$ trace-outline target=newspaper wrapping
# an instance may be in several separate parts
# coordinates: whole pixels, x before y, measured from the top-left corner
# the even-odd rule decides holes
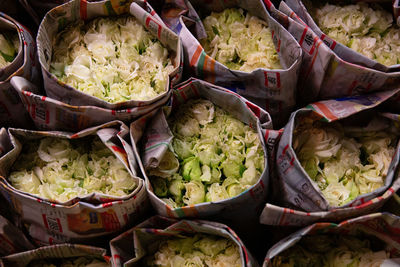
[[[390,259],[385,260],[380,266],[398,266],[400,263],[400,240],[399,236],[400,226],[400,217],[394,215],[389,213],[374,213],[344,221],[338,224],[322,222],[313,224],[294,233],[282,240],[269,249],[264,260],[263,267],[272,266],[271,260],[285,250],[291,247],[301,240],[303,236],[309,236],[323,234],[341,235],[366,236],[374,237],[382,241],[385,245],[385,250],[390,253]]]
[[[298,14],[289,7],[286,3],[282,1],[278,11],[269,0],[264,0],[265,3],[272,16],[284,26],[293,36],[299,43],[303,51],[303,58],[299,81],[297,90],[299,104],[305,104],[323,99],[328,99],[347,96],[360,95],[377,91],[392,89],[396,87],[400,80],[400,73],[395,66],[391,69],[386,68],[387,72],[382,69],[377,68],[375,69],[370,66],[358,65],[362,60],[360,55],[353,51],[351,57],[355,62],[349,61],[334,52],[331,48],[334,43],[330,43],[325,35],[320,37],[313,31],[311,27],[300,18]],[[379,64],[374,61],[372,65],[376,67]],[[338,44],[334,42],[335,47]]]
[[[298,44],[290,34],[273,18],[269,14],[263,5],[262,1],[257,0],[245,1],[190,1],[168,0],[164,6],[161,16],[166,24],[180,36],[183,46],[185,67],[190,75],[227,88],[245,97],[270,113],[275,126],[281,126],[286,122],[296,103],[296,86],[301,64],[302,52]],[[272,34],[273,41],[283,67],[282,69],[264,69],[258,68],[251,72],[231,70],[205,53],[198,40],[207,36],[200,17],[195,10],[207,13],[214,11],[220,12],[227,8],[233,7],[241,8],[267,22]]]
[[[274,154],[276,171],[277,175],[271,176],[271,188],[276,191],[277,205],[267,203],[260,217],[260,222],[269,225],[283,225],[302,226],[319,221],[326,220],[337,222],[345,219],[362,215],[376,211],[400,188],[400,177],[398,171],[398,167],[400,155],[400,145],[398,144],[386,177],[384,186],[370,193],[362,195],[345,205],[338,207],[331,207],[323,196],[317,184],[311,180],[302,167],[292,147],[292,132],[303,117],[317,121],[332,122],[352,116],[356,117],[360,120],[369,116],[376,115],[385,120],[398,129],[400,120],[400,116],[392,113],[380,113],[374,108],[394,95],[399,90],[392,90],[361,96],[322,101],[311,104],[293,113],[283,132],[271,131],[266,131],[265,141],[276,146],[269,150]]]
[[[0,158],[6,153],[12,149],[12,145],[9,138],[6,128],[1,128],[0,131]],[[3,197],[0,193],[0,216],[2,216],[6,219],[13,221],[13,218],[15,215],[10,207],[8,203]],[[1,250],[0,254],[2,254]],[[8,254],[10,253],[5,253]]]
[[[39,75],[36,53],[36,47],[34,38],[28,29],[4,13],[0,12],[0,28],[4,31],[14,31],[18,32],[19,40],[19,45],[18,52],[12,63],[4,68],[0,69],[0,127],[5,126],[11,126],[28,128],[33,126],[32,121],[28,114],[25,110],[20,98],[11,85],[10,80],[12,77],[17,75],[22,76],[31,81],[37,83],[40,76]],[[20,112],[12,112],[17,109]]]
[[[180,81],[183,67],[181,43],[178,36],[166,27],[156,13],[146,1],[137,0],[129,6],[129,2],[108,0],[99,2],[88,2],[84,0],[74,0],[52,9],[44,18],[39,28],[37,40],[39,61],[41,65],[44,82],[44,87],[47,97],[36,95],[30,92],[32,87],[20,81],[13,84],[23,99],[25,105],[38,128],[43,129],[59,129],[77,130],[107,122],[111,120],[118,120],[129,122],[164,104],[170,98],[170,87]],[[52,41],[57,32],[68,24],[80,20],[89,20],[101,16],[111,16],[128,14],[128,11],[152,34],[164,45],[168,48],[172,62],[175,68],[170,75],[164,93],[148,101],[141,101],[131,100],[112,104],[95,97],[86,94],[62,82],[49,72],[52,53]],[[36,116],[36,109],[45,114],[42,116]],[[73,128],[76,124],[79,128]]]
[[[386,66],[361,54],[350,48],[332,39],[324,33],[323,33],[307,10],[306,8],[300,0],[286,0],[284,4],[279,8],[288,15],[290,14],[288,13],[293,11],[296,15],[291,15],[299,22],[303,22],[310,27],[313,32],[337,55],[344,60],[351,63],[386,72],[399,70],[400,65]],[[367,3],[376,2],[383,2],[371,0],[367,1],[363,1],[357,1],[358,3],[363,2],[369,2]],[[395,12],[395,7],[393,4],[393,12]],[[396,21],[393,22],[396,24]]]
[[[205,219],[210,218],[213,220],[223,220],[233,226],[249,225],[252,220],[258,221],[258,218],[252,218],[259,215],[266,200],[269,182],[269,168],[266,155],[266,151],[264,149],[265,163],[265,167],[263,172],[257,183],[252,186],[246,191],[235,197],[216,202],[207,202],[173,209],[154,194],[151,183],[146,174],[146,169],[156,167],[172,142],[173,136],[168,126],[167,119],[171,113],[181,104],[193,98],[206,98],[258,132],[262,144],[264,147],[264,141],[262,137],[266,129],[271,129],[272,125],[270,117],[268,113],[242,97],[231,91],[194,78],[191,78],[177,87],[173,92],[172,104],[156,111],[132,123],[130,127],[132,143],[137,144],[134,148],[135,153],[140,160],[139,164],[144,175],[150,200],[157,213],[164,216],[178,218],[184,218],[192,217]]]
[[[60,101],[48,97],[33,93],[35,86],[24,78],[20,77],[12,77],[11,83],[19,95],[25,108],[34,122],[36,129],[45,130],[79,131],[87,128],[118,119],[126,123],[130,122],[140,114],[145,114],[161,105],[165,104],[168,100],[168,97],[153,105],[130,108],[118,110],[104,108],[92,106],[78,106],[70,105]],[[170,96],[172,92],[168,92],[167,95]]]
[[[11,254],[32,249],[35,247],[30,242],[24,235],[21,230],[16,227],[7,219],[0,215],[0,256],[10,255]]]
[[[139,261],[149,253],[154,253],[149,251],[149,247],[155,248],[162,241],[172,237],[200,233],[214,235],[223,237],[233,241],[240,249],[240,253],[242,266],[258,266],[258,265],[237,234],[229,227],[223,224],[209,221],[199,220],[179,220],[158,216],[154,216],[110,241],[110,246],[112,258],[112,262],[115,267],[126,266],[141,266]]]
[[[10,128],[9,133],[13,148],[4,156],[0,160],[0,190],[2,194],[12,207],[19,217],[18,223],[25,227],[35,242],[41,245],[68,242],[80,242],[90,243],[107,235],[114,234],[125,229],[134,223],[141,220],[150,205],[143,180],[137,177],[137,166],[131,146],[125,139],[130,136],[128,127],[117,120],[73,134],[66,132],[56,132],[32,131]],[[50,200],[17,190],[7,181],[7,176],[11,167],[21,152],[22,145],[30,140],[46,137],[53,137],[71,139],[83,138],[90,135],[98,136],[103,142],[125,166],[137,185],[133,192],[124,197],[113,197],[95,192],[83,198],[75,198],[63,203]]]
[[[57,259],[79,257],[86,257],[104,261],[110,264],[110,258],[106,254],[106,250],[102,248],[94,247],[85,245],[75,244],[57,244],[59,245],[54,245],[42,247],[35,249],[27,251],[6,256],[0,259],[0,266],[3,267],[10,266],[19,267],[23,267],[28,266],[31,262],[36,260]]]

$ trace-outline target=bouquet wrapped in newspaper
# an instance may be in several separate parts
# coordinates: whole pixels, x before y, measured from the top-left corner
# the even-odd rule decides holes
[[[265,258],[263,266],[267,267],[290,266],[352,266],[356,267],[360,266],[398,266],[400,263],[400,239],[398,234],[400,230],[400,217],[387,213],[375,213],[342,222],[338,224],[326,223],[317,223],[302,229],[287,237],[270,248]]]
[[[73,134],[68,132],[56,132],[32,131],[10,128],[9,133],[13,149],[0,159],[0,191],[18,215],[18,223],[24,226],[35,241],[39,244],[47,244],[69,242],[82,242],[89,243],[104,239],[108,235],[121,231],[142,219],[149,205],[143,179],[137,178],[137,166],[130,143],[125,140],[129,135],[129,127],[118,121],[114,121]]]
[[[233,230],[224,224],[214,222],[199,220],[179,220],[158,216],[154,216],[145,221],[134,228],[113,239],[110,243],[113,265],[117,267],[124,266],[236,266],[240,267],[249,266],[259,266],[243,243]]]
[[[243,1],[179,1],[171,0],[166,2],[162,11],[162,18],[169,27],[179,34],[184,48],[185,65],[190,75],[227,88],[245,97],[270,113],[275,126],[282,125],[286,122],[296,103],[296,85],[302,57],[302,52],[298,44],[290,34],[268,14],[261,0]]]
[[[30,266],[28,267],[64,266],[68,266],[85,267],[83,266],[107,267],[111,266],[109,258],[106,254],[106,250],[102,248],[76,244],[61,244],[57,245],[54,245],[42,247],[36,249],[10,255],[7,256],[0,259],[0,266],[3,267],[9,266],[20,267]]]
[[[7,219],[0,215],[0,256],[4,256],[23,251],[29,250],[34,248],[33,244],[28,240],[22,231],[15,226]]]
[[[378,42],[371,37],[361,37],[371,39],[360,41],[353,40],[347,44],[358,46],[377,44],[376,49],[371,49],[378,54],[370,59],[330,38],[317,29],[308,12],[300,1],[294,0],[282,1],[278,10],[274,8],[270,1],[266,0],[266,4],[272,15],[276,19],[290,32],[299,43],[303,50],[303,63],[300,74],[298,93],[299,99],[302,104],[313,102],[318,100],[357,95],[396,88],[400,80],[400,74],[398,62],[383,64],[376,61],[380,54],[387,54],[386,50],[391,51],[385,58],[395,59],[398,53],[394,49],[398,49],[399,37],[399,28],[393,24],[391,33],[392,37],[388,37],[389,41],[393,41],[393,47],[386,44],[382,45],[382,49],[378,50]],[[359,25],[361,29],[366,30],[366,24],[373,24],[376,20],[372,16],[377,17],[379,10],[373,11],[371,8],[368,12],[372,12],[371,19],[364,22],[357,17],[358,12],[354,17],[352,12],[347,18],[355,18],[351,23],[349,19],[341,18],[335,23],[326,23],[335,27],[339,23],[338,34],[344,34],[343,32]],[[322,20],[336,19],[331,14],[321,16]],[[363,48],[357,50],[367,52],[372,50]],[[361,16],[368,16],[367,12],[363,11]],[[380,36],[372,26],[371,31]],[[385,17],[392,19],[390,13]],[[344,26],[346,30],[339,30]],[[376,39],[383,38],[376,35]],[[350,23],[348,27],[343,24]],[[389,28],[389,24],[384,24]]]
[[[170,96],[170,88],[180,80],[182,68],[181,44],[177,35],[167,28],[146,1],[136,1],[132,3],[121,1],[88,2],[83,0],[73,0],[50,11],[44,18],[38,30],[38,54],[44,81],[47,98],[30,93],[30,87],[19,83],[15,84],[38,128],[45,129],[65,129],[64,124],[80,126],[77,130],[114,120],[129,122],[166,103]],[[42,116],[35,116],[41,112]],[[39,113],[35,109],[39,109]]]
[[[40,77],[36,55],[36,48],[34,38],[31,34],[28,29],[4,13],[0,13],[0,100],[0,127],[9,126],[29,128],[33,126],[32,121],[29,115],[25,110],[20,98],[10,83],[10,79],[14,76],[18,75],[23,77],[36,83]],[[19,112],[12,112],[17,109]]]
[[[253,217],[261,212],[261,206],[265,203],[269,184],[268,165],[262,132],[272,128],[270,116],[265,111],[231,91],[197,79],[189,79],[173,91],[172,105],[159,110],[131,124],[131,138],[137,145],[137,156],[141,158],[141,163],[150,199],[158,214],[165,216],[179,218],[186,217],[224,219],[240,224],[250,223]]]
[[[276,151],[276,167],[277,177],[272,181],[277,199],[276,203],[282,207],[267,203],[261,216],[260,221],[265,224],[280,225],[305,225],[322,220],[337,221],[366,214],[378,210],[392,194],[400,188],[400,177],[398,171],[400,153],[399,136],[399,115],[385,112],[377,106],[394,95],[399,90],[393,90],[362,96],[323,101],[314,103],[293,113],[280,138]]]
[[[319,1],[304,1],[304,5],[300,0],[286,0],[285,2],[299,17],[305,23],[332,49],[332,51],[344,60],[349,62],[385,72],[398,71],[400,66],[400,36],[399,38],[400,29],[393,17],[392,11],[394,7],[390,2],[374,1],[355,1],[351,4],[345,4],[338,1],[327,2],[323,3]]]

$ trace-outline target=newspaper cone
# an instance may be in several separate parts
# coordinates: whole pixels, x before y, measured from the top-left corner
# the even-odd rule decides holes
[[[263,144],[262,134],[267,129],[271,129],[271,121],[269,115],[262,109],[236,94],[228,90],[197,79],[190,79],[183,83],[173,92],[172,105],[164,108],[165,112],[161,109],[150,114],[136,121],[131,124],[131,134],[132,142],[136,144],[135,152],[137,157],[141,158],[140,165],[144,174],[150,199],[157,213],[164,216],[179,218],[189,217],[196,218],[211,218],[214,220],[229,220],[231,224],[246,226],[260,211],[261,206],[265,203],[268,190],[269,178],[268,172],[269,168],[266,156],[266,152],[264,149],[265,161],[265,167],[263,172],[257,182],[247,190],[235,197],[215,202],[208,202],[177,208],[172,208],[154,194],[150,181],[146,174],[149,167],[156,167],[167,150],[168,146],[172,141],[172,136],[168,126],[166,120],[170,113],[174,111],[178,105],[186,102],[192,98],[204,98],[209,100],[246,124],[249,125],[259,133],[260,140]],[[138,151],[141,146],[145,146],[142,151]]]
[[[273,18],[269,14],[263,5],[262,1],[257,0],[247,1],[189,1],[182,1],[172,0],[167,2],[162,12],[162,18],[169,27],[179,34],[184,48],[185,65],[190,75],[227,88],[245,97],[270,113],[275,126],[281,126],[286,122],[296,103],[296,86],[302,58],[302,52],[298,44],[289,33]],[[207,36],[203,25],[197,11],[208,14],[212,11],[220,12],[225,9],[232,7],[241,8],[267,22],[276,49],[280,58],[283,69],[266,69],[258,68],[251,72],[247,72],[232,70],[207,55],[198,40]]]
[[[400,154],[400,145],[398,144],[386,177],[384,186],[370,193],[361,195],[345,205],[338,207],[332,207],[322,194],[317,185],[306,173],[297,158],[292,145],[292,134],[295,127],[299,122],[300,117],[328,122],[340,120],[352,116],[371,116],[371,112],[377,114],[383,119],[391,123],[395,128],[398,124],[399,116],[391,113],[378,113],[374,108],[393,96],[399,90],[395,90],[363,96],[329,100],[313,103],[304,108],[293,113],[289,122],[282,133],[267,131],[266,139],[269,134],[275,134],[276,147],[270,150],[275,153],[277,175],[271,182],[272,190],[276,191],[275,198],[277,204],[267,203],[260,218],[260,223],[271,225],[283,225],[302,226],[319,221],[338,221],[378,211],[400,186],[400,177],[398,171],[398,165]]]
[[[30,114],[33,118],[37,127],[41,129],[58,129],[65,121],[69,126],[68,130],[77,123],[79,127],[72,130],[77,130],[102,123],[112,120],[130,121],[164,104],[170,98],[170,87],[179,82],[182,74],[182,53],[180,40],[177,35],[167,28],[146,1],[136,1],[129,6],[130,2],[109,0],[97,2],[88,2],[84,0],[74,0],[52,9],[44,18],[39,28],[38,35],[38,54],[44,81],[44,88],[47,94],[46,98],[31,94],[31,87],[19,81],[13,84],[22,97],[26,108],[30,110]],[[169,80],[166,85],[165,92],[150,100],[146,101],[131,100],[113,104],[89,95],[61,82],[54,75],[49,72],[52,53],[52,43],[55,35],[68,24],[81,20],[89,20],[101,16],[114,16],[129,13],[134,17],[169,50],[174,69],[169,75]],[[37,118],[35,108],[49,115]]]
[[[309,236],[322,234],[346,236],[347,235],[352,235],[356,236],[360,235],[364,237],[367,235],[378,239],[385,244],[385,250],[390,253],[390,258],[397,258],[385,260],[381,266],[398,266],[400,263],[400,240],[399,236],[400,226],[400,218],[389,213],[374,213],[342,222],[338,224],[328,223],[316,223],[298,231],[285,238],[269,249],[265,258],[263,266],[265,267],[272,266],[272,260],[281,253],[294,245],[298,242],[305,236]]]
[[[231,228],[223,224],[214,222],[199,220],[179,220],[158,216],[154,216],[143,222],[132,229],[111,240],[110,245],[112,256],[112,262],[115,267],[126,266],[140,266],[140,260],[147,255],[153,253],[149,250],[154,247],[161,241],[169,237],[200,233],[220,236],[226,238],[235,242],[240,249],[240,253],[242,266],[259,266],[241,240]]]
[[[84,245],[74,244],[62,244],[58,245],[55,245],[43,247],[36,249],[14,254],[4,257],[0,261],[0,266],[5,267],[9,266],[22,267],[28,266],[32,261],[38,260],[55,259],[59,259],[77,257],[86,257],[95,259],[106,262],[109,262],[109,258],[106,254],[106,250],[102,248],[93,247]]]
[[[400,72],[396,71],[387,72],[355,64],[342,58],[331,49],[325,38],[320,37],[300,18],[298,14],[291,9],[285,2],[281,2],[279,10],[276,9],[269,0],[265,0],[267,6],[273,17],[283,25],[293,36],[299,43],[303,51],[303,58],[299,81],[297,94],[299,103],[303,105],[323,99],[327,99],[365,94],[377,91],[389,90],[395,88],[400,80]]]
[[[36,57],[36,47],[34,38],[27,28],[5,14],[0,12],[0,29],[8,31],[17,31],[19,38],[19,44],[18,53],[12,63],[4,68],[0,69],[0,126],[9,126],[29,128],[33,126],[32,121],[28,114],[25,110],[19,96],[13,89],[10,80],[13,76],[22,76],[31,81],[37,83],[39,78],[38,65]],[[12,111],[18,110],[18,112],[14,112]]]
[[[49,132],[31,131],[19,129],[9,129],[10,138],[13,146],[12,150],[0,159],[0,190],[32,237],[39,244],[48,244],[68,242],[90,243],[101,239],[102,237],[116,233],[125,229],[141,219],[147,211],[149,203],[143,180],[137,177],[137,166],[130,143],[126,141],[129,131],[127,126],[120,122],[114,121],[73,134],[66,132]],[[81,198],[75,198],[65,202],[50,201],[50,200],[17,190],[7,181],[7,176],[11,167],[20,153],[23,143],[30,140],[50,136],[60,138],[72,139],[82,138],[91,135],[97,135],[124,165],[136,183],[136,188],[128,195],[124,197],[111,197],[97,192]]]

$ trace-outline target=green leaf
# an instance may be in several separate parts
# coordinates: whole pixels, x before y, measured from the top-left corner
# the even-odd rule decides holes
[[[4,59],[8,62],[12,62],[13,61],[15,57],[14,55],[10,55],[4,54],[4,53],[0,51],[0,53]]]
[[[212,32],[213,30],[214,34],[219,35],[219,33],[218,29],[214,26],[212,26]]]

